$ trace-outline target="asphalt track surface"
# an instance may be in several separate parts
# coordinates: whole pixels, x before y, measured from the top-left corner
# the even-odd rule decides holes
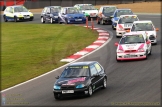
[[[121,105],[126,103],[130,106],[128,103],[133,103],[130,105],[146,103],[149,105],[155,104],[159,105],[161,101],[161,15],[139,15],[139,20],[152,20],[155,26],[159,28],[158,35],[157,40],[158,38],[158,44],[152,47],[152,55],[147,59],[149,60],[130,61],[116,62],[116,46],[114,46],[114,43],[119,41],[119,38],[115,38],[115,30],[112,30],[111,25],[97,25],[95,21],[95,27],[98,27],[108,31],[111,36],[111,40],[103,47],[90,55],[83,58],[78,61],[90,61],[95,60],[99,62],[105,69],[106,73],[108,76],[108,86],[105,90],[101,89],[97,91],[90,97],[80,97],[66,98],[62,100],[55,100],[53,96],[53,85],[56,80],[55,77],[59,75],[64,68],[58,70],[42,77],[34,80],[27,83],[6,91],[2,92],[3,96],[5,94],[6,101],[6,105],[16,105],[39,106],[98,106],[102,106]],[[35,15],[34,21],[26,22],[17,22],[20,23],[36,23],[41,25],[40,19],[40,15]],[[15,22],[10,22],[13,23]]]

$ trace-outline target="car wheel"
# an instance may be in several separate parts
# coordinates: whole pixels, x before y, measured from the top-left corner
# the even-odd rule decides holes
[[[114,26],[112,24],[112,29],[115,30]]]
[[[103,87],[101,88],[105,89],[107,86],[107,79],[105,77],[103,80]]]
[[[30,18],[29,22],[30,21],[33,21],[34,18]]]
[[[54,97],[57,101],[58,100],[61,98],[60,94],[55,94],[54,92]]]
[[[104,20],[102,18],[101,23],[103,25],[105,25]]]
[[[45,23],[44,19],[45,18],[41,17],[41,22],[44,23]]]
[[[145,60],[149,59],[148,58],[148,49],[146,52],[146,56]]]
[[[15,15],[14,20],[14,22],[17,22],[17,17]]]
[[[4,21],[7,22],[8,21],[5,15],[4,17]]]
[[[98,18],[97,20],[97,24],[100,24],[100,22]]]
[[[152,49],[151,47],[149,54],[147,55],[151,55],[152,53]]]
[[[53,19],[51,17],[50,19],[51,25],[53,23]]]
[[[91,84],[88,88],[88,94],[89,98],[91,95],[92,97],[93,91]]]

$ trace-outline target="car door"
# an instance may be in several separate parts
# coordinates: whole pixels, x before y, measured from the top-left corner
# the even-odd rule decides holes
[[[96,68],[95,67],[93,63],[91,66],[90,64],[90,68],[91,78],[91,84],[92,82],[91,86],[92,84],[92,89],[94,90],[98,88],[99,87],[99,83],[98,83],[100,78]]]
[[[147,47],[148,51],[152,50],[151,49],[151,43],[150,43],[146,45],[148,46]],[[149,41],[151,42],[146,34],[145,33],[146,38],[146,42]]]
[[[46,20],[49,21],[50,19],[50,8],[47,8],[47,10],[45,16]]]
[[[97,63],[94,63],[94,65],[99,75],[98,86],[101,86],[103,83],[104,75],[105,77],[104,70],[99,63],[95,62]]]
[[[6,15],[7,19],[12,20],[14,19],[14,12],[12,7],[9,7],[7,10]]]

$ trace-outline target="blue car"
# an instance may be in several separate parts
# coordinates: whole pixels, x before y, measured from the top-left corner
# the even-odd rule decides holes
[[[77,8],[73,7],[64,7],[61,9],[61,13],[60,11],[59,16],[58,23],[64,23],[68,24],[77,23],[81,23],[85,24],[86,22],[86,18],[84,14],[79,12]]]
[[[61,6],[46,6],[48,7],[44,7],[43,11],[42,9],[41,18],[41,22],[43,23],[48,22],[52,23],[51,24],[55,22],[56,23],[58,23],[58,13],[60,12],[61,8]]]
[[[121,15],[133,15],[133,13],[131,9],[116,9],[114,13],[111,17],[113,18],[111,18],[112,24],[112,29],[115,30],[116,28],[117,23],[120,16]]]

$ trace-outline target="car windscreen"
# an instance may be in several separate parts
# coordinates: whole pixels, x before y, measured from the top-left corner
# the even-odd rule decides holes
[[[67,8],[67,12],[65,13],[70,14],[80,13],[79,12],[76,8]]]
[[[84,5],[80,6],[80,9],[83,10],[96,10],[96,8],[94,6],[90,5]]]
[[[70,66],[66,68],[65,68],[60,77],[67,78],[81,77],[86,77],[90,75],[89,68],[88,66]]]
[[[143,35],[139,34],[141,35],[132,35],[128,36],[130,35],[124,36],[122,37],[119,43],[120,44],[132,44],[141,43],[145,43],[145,41],[143,37]]]
[[[137,16],[123,16],[125,17],[121,17],[118,22],[118,24],[133,23],[134,21],[138,21],[138,20]]]
[[[107,14],[112,13],[113,14],[116,9],[116,7],[104,7],[103,10],[103,14]]]
[[[133,24],[131,31],[153,31],[154,29],[153,25],[151,24],[153,23],[137,23]]]
[[[25,7],[21,6],[17,7],[14,7],[14,12],[28,12],[28,11]]]
[[[131,10],[118,10],[117,13],[117,17],[120,17],[120,15],[132,15],[133,14]]]
[[[51,13],[56,13],[60,12],[60,8],[56,8],[52,7],[51,9]]]

